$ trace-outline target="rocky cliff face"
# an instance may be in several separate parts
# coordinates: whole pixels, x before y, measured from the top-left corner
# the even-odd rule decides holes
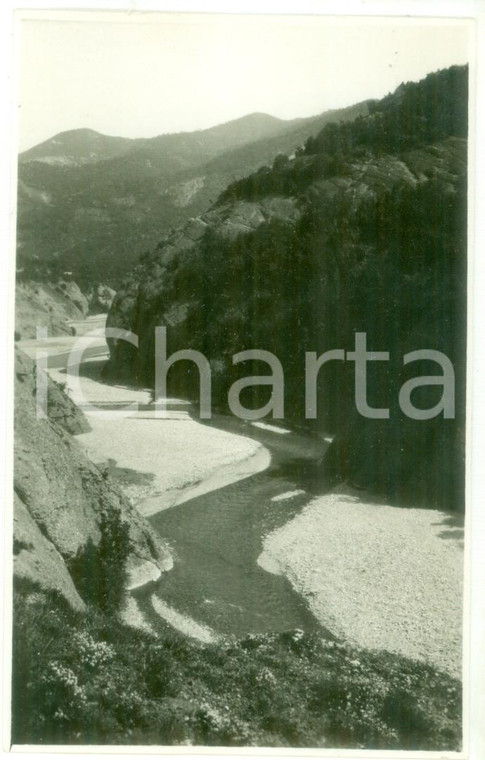
[[[59,590],[74,607],[83,608],[83,602],[75,587],[68,568],[69,562],[80,555],[90,540],[95,545],[100,541],[100,522],[104,513],[115,511],[128,526],[132,547],[130,562],[150,562],[162,569],[166,564],[170,556],[159,538],[109,479],[86,458],[72,434],[86,431],[89,427],[84,416],[57,385],[49,381],[48,419],[38,419],[36,415],[35,394],[35,366],[21,351],[16,350],[15,365],[15,452],[14,475],[14,571],[16,576],[29,578],[44,588]]]
[[[107,314],[116,291],[101,283],[83,293],[71,277],[67,276],[54,282],[26,280],[19,279],[16,286],[15,323],[16,340],[35,339],[37,327],[47,327],[49,337],[75,334],[79,324],[90,314]]]
[[[367,350],[392,352],[390,360],[369,382],[369,405],[391,409],[391,421],[372,421],[355,414],[352,362],[328,364],[319,388],[318,420],[305,423],[338,433],[326,463],[329,473],[386,491],[399,501],[413,491],[422,502],[457,508],[462,498],[463,463],[466,264],[467,69],[456,67],[403,87],[374,106],[370,115],[346,124],[328,125],[293,158],[278,156],[273,165],[229,186],[212,209],[166,237],[151,254],[146,255],[116,295],[107,325],[131,329],[140,338],[138,351],[124,341],[111,341],[110,375],[154,383],[154,327],[162,324],[168,327],[168,352],[188,348],[202,351],[211,361],[214,399],[223,403],[231,383],[239,377],[268,371],[266,367],[233,366],[233,353],[257,347],[274,352],[285,368],[285,418],[301,422],[304,417],[304,352],[354,348],[355,332],[367,332]],[[457,419],[410,420],[402,414],[398,404],[399,388],[409,377],[428,374],[429,366],[402,367],[405,352],[427,348],[444,352],[454,364],[457,386]],[[198,377],[189,365],[178,364],[170,372],[175,392],[196,395]],[[267,389],[254,389],[245,404],[260,407],[268,398]],[[430,409],[439,399],[429,387],[414,403]]]
[[[89,302],[76,283],[69,279],[61,279],[55,282],[18,281],[16,290],[15,314],[16,318],[15,327],[18,338],[27,339],[36,337],[36,327],[41,326],[47,327],[50,336],[72,334],[68,321],[84,319],[88,312]]]
[[[107,286],[100,284],[98,286],[94,287],[90,293],[89,306],[89,312],[92,314],[104,314],[108,312],[112,304],[113,299],[115,295],[115,291]]]

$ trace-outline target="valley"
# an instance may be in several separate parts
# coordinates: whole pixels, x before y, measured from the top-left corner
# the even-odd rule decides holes
[[[85,128],[59,134],[19,156],[15,365],[14,572],[14,740],[18,743],[131,744],[447,750],[461,748],[462,641],[464,570],[467,290],[467,66],[454,66],[402,85],[385,97],[303,119],[283,120],[259,112],[204,130],[141,139],[113,138]],[[156,362],[161,334],[166,360],[183,351],[160,383]],[[200,364],[207,369],[211,414],[200,400]],[[48,393],[40,415],[39,387]],[[34,363],[41,356],[48,373]]]

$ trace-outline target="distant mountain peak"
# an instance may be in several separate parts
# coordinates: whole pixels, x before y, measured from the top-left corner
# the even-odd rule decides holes
[[[22,163],[36,161],[53,165],[75,166],[98,162],[125,153],[135,141],[129,138],[108,136],[88,128],[79,128],[58,133],[47,140],[20,154],[19,159]]]
[[[228,124],[233,124],[238,122],[247,121],[264,121],[268,123],[280,123],[285,121],[273,115],[263,112],[252,112],[248,114],[241,117],[238,117],[225,123]]]

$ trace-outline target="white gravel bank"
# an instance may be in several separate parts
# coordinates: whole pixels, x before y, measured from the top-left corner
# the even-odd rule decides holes
[[[134,484],[120,482],[120,486],[144,514],[152,514],[161,509],[247,476],[266,468],[270,462],[269,452],[259,443],[249,438],[204,425],[189,417],[190,402],[174,399],[168,399],[169,410],[164,418],[156,417],[154,405],[150,405],[151,395],[149,391],[105,384],[98,381],[95,370],[92,377],[81,377],[79,386],[72,374],[53,369],[49,373],[54,380],[64,383],[71,398],[86,411],[92,431],[77,436],[77,440],[82,444],[88,457],[97,464],[106,463],[108,459],[114,460],[115,466],[147,476],[144,483]],[[143,507],[142,501],[163,494],[166,500]],[[140,404],[140,409],[126,414],[121,408],[133,403]],[[104,357],[90,360],[91,367],[99,366],[98,375],[105,361]],[[94,413],[86,409],[86,403],[95,407]]]
[[[188,616],[180,613],[175,610],[154,594],[151,597],[151,602],[154,609],[157,614],[175,628],[187,636],[194,638],[204,643],[212,643],[218,640],[218,636],[212,629],[205,625],[198,623]]]
[[[460,530],[450,527],[447,514],[432,510],[395,508],[387,505],[368,503],[348,494],[335,493],[314,499],[298,516],[266,538],[259,564],[269,571],[285,574],[296,590],[306,598],[315,616],[329,629],[343,639],[368,649],[383,649],[428,662],[460,679],[461,665],[463,571],[463,550]]]
[[[260,444],[247,438],[202,425],[189,417],[163,420],[157,419],[147,413],[141,413],[130,419],[102,419],[90,417],[91,431],[77,436],[92,461],[100,462],[108,458],[115,460],[117,468],[127,468],[154,478],[144,486],[135,486],[131,495],[135,501],[171,491],[175,494],[182,488],[193,486],[207,479],[216,472],[251,458],[262,448]]]

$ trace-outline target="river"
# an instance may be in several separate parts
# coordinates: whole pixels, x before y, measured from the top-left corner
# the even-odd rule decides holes
[[[157,622],[151,598],[153,592],[170,606],[209,626],[213,631],[239,635],[293,629],[324,631],[302,599],[284,576],[269,572],[258,564],[266,535],[295,516],[309,500],[309,493],[298,482],[312,465],[318,448],[315,441],[293,432],[281,435],[249,426],[240,421],[219,417],[212,423],[254,437],[271,451],[271,465],[265,470],[192,499],[171,509],[164,510],[148,518],[153,526],[173,547],[175,558],[173,570],[163,575],[157,583],[138,590],[135,595],[140,608],[154,626]],[[306,448],[306,456],[300,456]]]
[[[170,546],[174,561],[173,568],[158,579],[131,592],[145,621],[155,630],[166,628],[168,617],[163,611],[167,608],[188,622],[188,631],[207,626],[215,638],[221,634],[238,635],[294,629],[315,630],[331,637],[311,613],[306,603],[284,576],[270,572],[258,564],[265,536],[298,514],[311,497],[312,472],[327,443],[323,441],[271,426],[259,426],[216,414],[211,421],[196,421],[208,436],[214,428],[255,440],[270,452],[269,465],[265,470],[241,478],[237,465],[225,467],[220,474],[225,485],[213,488],[209,482],[217,483],[217,474],[207,481],[210,491],[196,496],[166,510],[165,495],[151,496],[148,520]],[[48,368],[69,377],[68,356],[77,338],[64,337],[20,343],[33,358],[38,347],[48,353]],[[139,471],[140,451],[153,449],[153,431],[147,440],[142,439],[144,427],[140,425],[131,450],[134,462],[125,459],[121,468],[111,455],[108,430],[104,458],[111,461],[112,476],[119,479],[121,488],[125,486],[127,471],[135,477]],[[84,365],[106,355],[106,345],[99,340],[85,352]],[[159,425],[160,441],[167,429],[166,421],[154,419],[151,425]],[[170,456],[165,453],[158,463],[159,468],[171,468]],[[140,512],[146,512],[146,504],[139,503]],[[189,453],[186,470],[190,471]],[[140,414],[147,415],[145,406]],[[107,388],[103,385],[103,398]]]

